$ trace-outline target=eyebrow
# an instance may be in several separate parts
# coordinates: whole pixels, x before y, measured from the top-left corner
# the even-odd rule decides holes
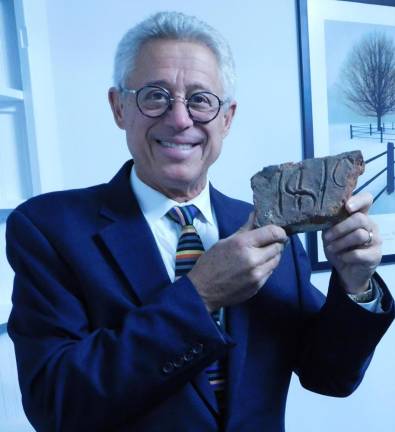
[[[194,82],[190,84],[189,84],[187,88],[187,93],[198,91],[208,91],[213,92],[212,90],[201,83],[199,82]],[[160,80],[156,80],[154,81],[150,81],[145,83],[144,85],[150,85],[162,87],[166,89],[166,90],[170,90],[171,86],[168,81]]]

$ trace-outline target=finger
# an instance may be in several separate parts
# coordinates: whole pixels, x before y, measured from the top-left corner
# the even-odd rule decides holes
[[[350,233],[354,231],[362,228],[367,231],[371,231],[374,224],[369,217],[365,214],[361,212],[358,212],[353,214],[343,221],[324,231],[323,232],[323,239],[327,242],[331,242]]]
[[[249,215],[247,222],[241,227],[239,228],[238,232],[246,232],[251,230],[254,229],[255,225],[255,221],[256,215],[255,211],[252,211]]]
[[[268,226],[260,227],[248,232],[246,238],[250,246],[258,248],[269,245],[273,243],[286,243],[288,239],[287,235],[283,228],[275,225],[266,225]]]
[[[346,251],[340,254],[338,258],[345,264],[350,265],[358,265],[356,264],[363,265],[367,269],[371,268],[375,268],[380,260],[381,256],[380,248],[376,246],[373,250],[363,249],[357,249]]]
[[[281,254],[277,254],[271,258],[264,263],[259,266],[255,267],[252,275],[253,281],[256,285],[258,289],[261,288],[265,281],[270,277],[273,272],[278,266],[280,262],[281,258]]]
[[[364,228],[360,228],[353,231],[348,234],[333,241],[326,246],[328,252],[339,254],[340,253],[347,250],[360,248],[365,249],[373,247],[382,243],[378,232],[372,229],[371,233]]]
[[[371,206],[373,202],[373,197],[370,193],[366,192],[365,192],[354,195],[350,198],[345,204],[346,209],[350,215],[357,212],[361,212],[365,214],[367,214],[369,209]]]
[[[281,257],[283,251],[285,247],[284,242],[276,242],[259,248],[255,248],[253,256],[254,264],[255,266],[259,266],[264,264],[276,257]]]

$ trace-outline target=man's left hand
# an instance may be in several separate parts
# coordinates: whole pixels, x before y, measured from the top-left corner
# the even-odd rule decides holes
[[[350,215],[343,221],[324,231],[322,236],[323,240],[325,254],[327,258],[336,270],[345,289],[349,293],[359,293],[365,291],[368,287],[370,278],[381,260],[382,253],[381,248],[382,241],[376,224],[371,220],[367,214],[373,200],[372,196],[368,193],[361,193],[350,198],[345,205],[346,209]]]

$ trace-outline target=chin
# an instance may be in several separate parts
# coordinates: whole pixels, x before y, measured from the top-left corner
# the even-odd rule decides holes
[[[179,165],[175,166],[173,165],[163,169],[163,174],[168,180],[173,181],[179,181],[183,183],[187,182],[187,183],[195,181],[203,175],[195,169],[197,168],[189,165]]]
[[[177,173],[173,173],[166,175],[164,179],[163,184],[167,184],[170,188],[174,189],[183,190],[196,189],[194,188],[201,189],[205,186],[205,175],[192,175],[191,170],[186,169],[186,170],[182,172],[178,171]]]

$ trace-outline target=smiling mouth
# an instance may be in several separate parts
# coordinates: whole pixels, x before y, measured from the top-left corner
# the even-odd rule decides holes
[[[196,146],[200,144],[201,143],[176,143],[167,141],[157,140],[156,139],[157,143],[166,148],[175,148],[181,150],[187,150],[191,149]]]

